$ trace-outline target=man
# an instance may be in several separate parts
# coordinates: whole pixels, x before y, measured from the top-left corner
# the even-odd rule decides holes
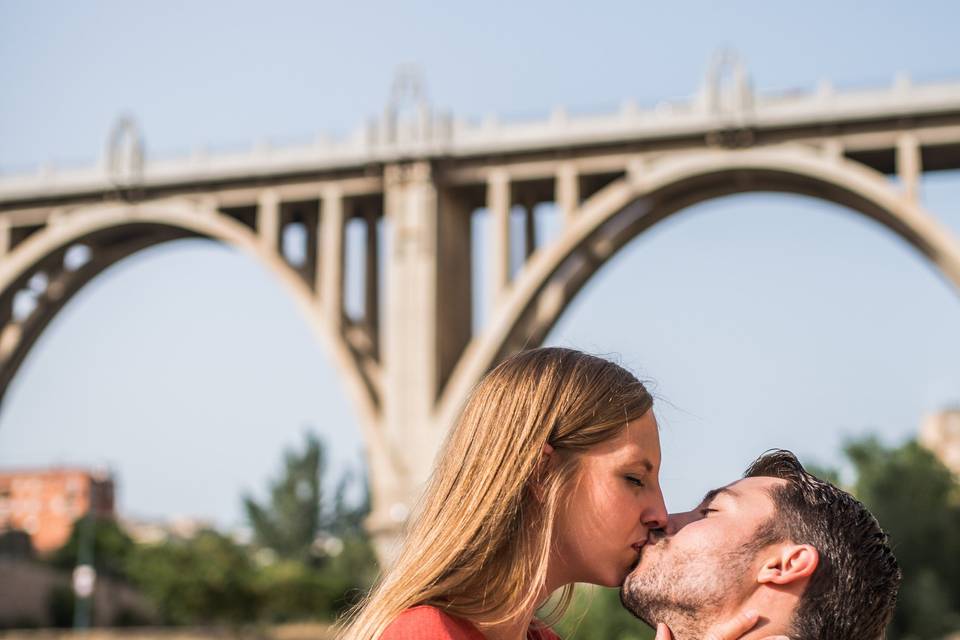
[[[721,621],[749,608],[761,613],[758,623],[742,639],[761,638],[781,634],[796,640],[873,640],[882,636],[894,608],[901,573],[883,530],[863,505],[847,493],[808,474],[790,451],[776,450],[759,457],[747,470],[742,480],[709,492],[695,511],[671,516],[667,531],[652,536],[642,550],[641,561],[625,581],[620,594],[624,606],[651,626],[665,622],[676,640],[704,638]]]

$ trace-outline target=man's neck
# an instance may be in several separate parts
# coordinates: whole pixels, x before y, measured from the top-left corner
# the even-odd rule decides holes
[[[756,626],[738,640],[759,640],[768,636],[789,635],[793,614],[799,602],[799,596],[788,590],[769,588],[761,588],[756,591],[744,602],[735,609],[726,612],[718,621],[722,622],[731,619],[739,612],[748,609],[752,609],[760,612],[760,620]]]
[[[741,636],[738,640],[760,640],[769,636],[789,635],[791,619],[799,599],[797,595],[783,590],[767,588],[760,588],[746,599],[716,612],[701,611],[702,616],[691,612],[672,621],[667,621],[675,640],[700,640],[705,633],[729,622],[739,613],[752,608],[760,613],[760,620],[752,630]]]

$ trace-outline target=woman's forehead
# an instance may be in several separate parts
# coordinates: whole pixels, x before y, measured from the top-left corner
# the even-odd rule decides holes
[[[651,470],[659,467],[661,456],[659,437],[655,421],[652,416],[652,411],[642,417],[631,422],[616,436],[598,444],[589,452],[595,456],[611,456],[615,458],[618,464],[637,466]]]

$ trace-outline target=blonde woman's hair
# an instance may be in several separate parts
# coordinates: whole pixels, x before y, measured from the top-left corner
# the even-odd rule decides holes
[[[624,368],[607,360],[570,349],[542,348],[519,353],[503,362],[480,381],[471,394],[438,455],[434,471],[411,519],[396,561],[350,615],[339,637],[345,640],[374,640],[404,609],[423,604],[435,606],[451,614],[474,622],[495,623],[510,620],[541,603],[535,602],[545,582],[556,516],[563,503],[565,485],[574,477],[579,452],[618,435],[628,423],[644,415],[652,407],[652,398],[642,383]],[[554,446],[556,463],[540,464],[545,444]],[[568,586],[560,599],[559,614],[564,609],[572,593]]]

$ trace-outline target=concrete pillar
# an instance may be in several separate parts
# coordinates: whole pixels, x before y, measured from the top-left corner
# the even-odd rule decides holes
[[[280,201],[278,194],[273,190],[268,189],[262,192],[258,199],[257,219],[256,223],[258,236],[263,247],[271,251],[279,251]]]
[[[345,239],[344,228],[343,195],[337,187],[329,187],[322,194],[319,226],[320,258],[318,262],[319,273],[317,278],[320,285],[320,299],[327,324],[335,335],[340,332],[342,320],[344,276],[343,260]]]
[[[575,166],[571,163],[562,163],[557,170],[555,189],[555,200],[565,229],[572,221],[580,202],[579,176]]]
[[[381,357],[384,378],[382,410],[383,420],[380,431],[384,450],[392,452],[389,468],[378,469],[373,481],[372,495],[377,497],[367,524],[383,557],[388,557],[402,527],[432,468],[434,455],[443,436],[434,429],[433,411],[437,389],[438,245],[438,194],[428,162],[385,166],[385,212],[391,235],[391,248],[385,258],[387,310],[384,321]]]
[[[0,257],[5,256],[10,251],[11,237],[11,227],[10,220],[6,217],[0,217]]]
[[[506,293],[510,279],[510,222],[511,192],[509,176],[505,171],[495,171],[489,176],[487,190],[487,207],[490,213],[492,230],[490,241],[490,265],[493,308],[498,307]]]
[[[896,159],[897,173],[901,181],[904,195],[912,201],[918,201],[920,196],[919,189],[922,170],[921,152],[919,143],[915,135],[909,134],[901,134],[897,141]]]

